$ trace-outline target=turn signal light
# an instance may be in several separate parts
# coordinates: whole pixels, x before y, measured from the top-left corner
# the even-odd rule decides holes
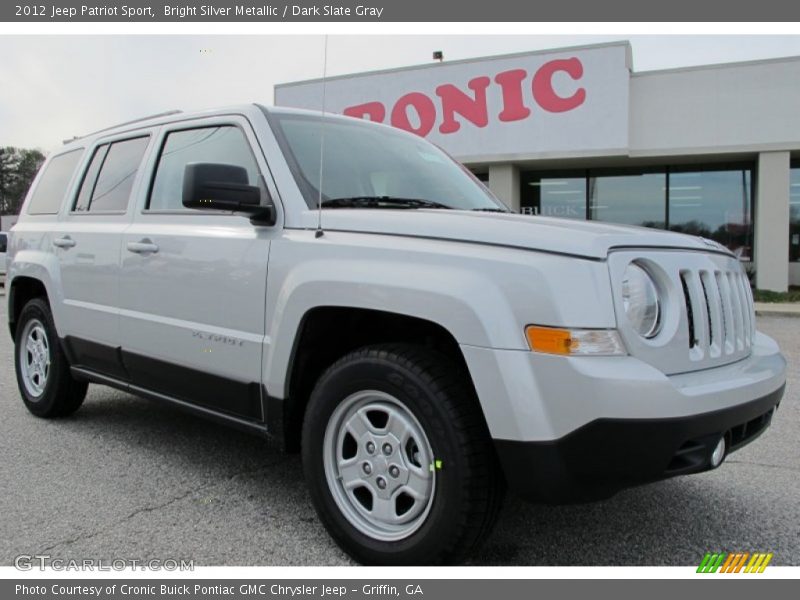
[[[531,349],[535,351],[556,354],[570,354],[570,349],[573,344],[572,333],[568,330],[533,326],[529,326],[526,330],[528,341]]]
[[[616,330],[608,329],[579,329],[575,330],[541,326],[529,325],[525,331],[530,349],[537,352],[560,355],[590,355],[613,356],[626,354],[623,344]]]

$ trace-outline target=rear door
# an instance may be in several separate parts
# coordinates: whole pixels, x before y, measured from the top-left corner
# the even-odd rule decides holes
[[[251,185],[257,185],[263,175],[276,198],[266,165],[248,121],[240,115],[186,121],[163,128],[158,141],[158,151],[154,156],[148,192],[124,236],[122,247],[120,300],[123,360],[135,385],[176,398],[252,420],[262,420],[261,367],[265,328],[265,296],[270,242],[278,228],[253,225],[247,218],[219,212],[203,212],[184,208],[181,201],[185,165],[196,162],[229,164],[246,168]]]
[[[119,264],[122,233],[128,225],[132,214],[131,197],[136,193],[141,179],[141,164],[152,138],[150,133],[139,133],[104,140],[92,148],[75,196],[68,200],[66,213],[56,226],[52,241],[60,266],[63,294],[62,332],[72,363],[120,378],[125,378],[117,350],[120,342],[119,319]]]

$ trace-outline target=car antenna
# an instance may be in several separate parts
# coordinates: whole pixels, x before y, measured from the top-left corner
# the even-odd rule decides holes
[[[315,235],[316,239],[325,235],[322,227],[322,200],[323,178],[324,156],[325,123],[326,105],[326,85],[327,65],[328,35],[325,33],[324,40],[323,75],[322,80],[322,100],[321,113],[322,119],[320,133],[320,166],[318,196],[318,216],[317,229]]]

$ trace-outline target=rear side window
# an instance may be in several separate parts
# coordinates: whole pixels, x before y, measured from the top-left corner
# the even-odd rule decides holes
[[[184,173],[186,165],[192,163],[213,163],[240,166],[247,170],[250,185],[257,185],[259,171],[249,144],[242,130],[235,126],[216,126],[170,132],[163,145],[147,208],[151,210],[190,210],[184,208],[182,202],[182,193]]]
[[[133,184],[149,141],[147,136],[101,145],[96,149],[83,180],[74,209],[77,212],[124,212],[127,208]]]
[[[27,211],[30,215],[49,215],[58,213],[70,182],[79,160],[83,154],[83,149],[78,149],[53,157],[48,163],[31,197]]]
[[[3,233],[0,233],[0,253],[4,253],[7,252],[7,235]]]

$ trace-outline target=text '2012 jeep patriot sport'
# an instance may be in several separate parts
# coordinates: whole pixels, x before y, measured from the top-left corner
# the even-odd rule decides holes
[[[28,410],[40,417],[65,416],[79,408],[91,381],[169,403],[279,441],[288,450],[300,451],[313,503],[328,531],[347,552],[364,563],[401,564],[456,562],[477,546],[492,528],[506,484],[526,497],[552,502],[607,496],[623,487],[718,467],[726,455],[754,439],[768,426],[783,393],[786,363],[774,341],[756,330],[750,284],[737,258],[715,242],[668,232],[511,214],[486,188],[441,150],[412,134],[351,118],[254,105],[195,114],[173,113],[123,125],[72,141],[50,156],[34,182],[9,242],[8,301],[19,388]]]

